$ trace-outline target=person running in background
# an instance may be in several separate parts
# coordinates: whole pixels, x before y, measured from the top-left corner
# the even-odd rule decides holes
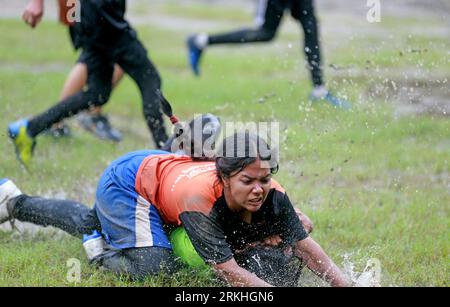
[[[15,146],[18,159],[27,167],[31,161],[37,136],[54,124],[83,110],[87,110],[92,106],[100,106],[108,102],[112,88],[114,65],[118,64],[137,84],[142,96],[144,117],[150,130],[157,148],[162,147],[168,138],[161,110],[162,99],[161,89],[161,81],[158,71],[149,59],[145,48],[137,38],[137,34],[125,19],[126,1],[122,0],[109,1],[105,0],[86,0],[80,2],[81,17],[82,21],[73,24],[73,29],[76,33],[77,45],[81,47],[86,54],[88,73],[87,89],[69,97],[42,113],[30,119],[25,119],[12,123],[8,127],[8,133]],[[44,0],[31,0],[27,6],[23,15],[24,21],[34,28],[41,20],[44,10]],[[163,111],[169,116],[172,116],[166,112],[163,104]]]
[[[83,128],[101,139],[110,140],[114,142],[119,142],[123,139],[120,132],[112,127],[107,116],[101,113],[101,107],[94,107],[88,112],[84,112],[78,115],[78,122]],[[77,61],[75,66],[69,74],[63,87],[59,100],[62,101],[71,96],[83,90],[87,83],[88,72],[87,65],[87,54],[82,51]],[[75,50],[80,48],[77,44],[76,32],[72,27],[73,23],[68,18],[69,11],[73,5],[69,0],[58,0],[59,8],[59,21],[68,28],[70,36],[71,42]],[[69,127],[63,120],[61,122],[53,125],[47,132],[54,137],[64,137],[72,135]],[[114,89],[122,78],[124,73],[120,66],[115,64],[112,84]]]
[[[107,116],[102,113],[101,107],[94,107],[87,112],[80,113],[77,117],[79,124],[86,130],[92,133],[100,139],[109,140],[115,142],[120,142],[122,139],[122,134],[112,126]],[[88,72],[83,53],[82,52],[76,64],[71,71],[68,76],[63,87],[60,97],[60,101],[63,101],[67,98],[83,90],[86,85]],[[60,137],[67,137],[71,135],[69,126],[63,121],[53,125],[48,131],[49,134],[57,138]],[[115,65],[112,84],[114,89],[117,86],[124,74],[122,69],[117,65]]]
[[[318,22],[316,18],[313,0],[259,0],[257,15],[257,29],[245,29],[227,33],[214,35],[202,34],[196,34],[188,38],[187,42],[189,53],[189,63],[195,75],[200,75],[200,68],[199,68],[201,57],[207,47],[216,45],[227,44],[243,44],[272,41],[275,37],[285,11],[289,9],[293,18],[301,24],[304,34],[304,49],[308,62],[308,68],[311,74],[311,79],[313,86],[313,90],[310,96],[310,100],[315,101],[319,101],[324,100],[336,107],[347,109],[351,107],[349,103],[332,95],[324,85],[323,76],[323,72],[321,64],[321,48],[319,40],[319,35]]]
[[[0,221],[16,219],[46,226],[50,224],[78,237],[93,230],[102,232],[102,236],[112,248],[97,256],[103,267],[115,273],[138,279],[163,272],[175,272],[178,266],[172,247],[175,241],[171,243],[162,225],[182,226],[194,248],[193,252],[206,263],[212,266],[217,274],[232,286],[296,286],[302,263],[333,286],[349,286],[345,276],[320,247],[308,234],[295,211],[285,191],[271,176],[278,171],[278,162],[271,160],[274,153],[262,139],[248,133],[237,133],[224,140],[220,151],[214,161],[193,161],[192,157],[175,155],[157,151],[143,151],[131,153],[113,162],[105,171],[99,181],[94,209],[90,209],[78,202],[31,197],[24,194],[8,179],[0,180]],[[244,148],[243,156],[238,148]]]

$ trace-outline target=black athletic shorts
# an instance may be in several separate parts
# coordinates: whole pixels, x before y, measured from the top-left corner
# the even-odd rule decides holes
[[[84,49],[83,48],[76,62],[78,64],[86,64],[86,66],[91,58],[91,61],[93,57],[93,53],[88,51]]]

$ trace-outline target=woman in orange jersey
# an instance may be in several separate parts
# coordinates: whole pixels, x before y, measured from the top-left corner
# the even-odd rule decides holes
[[[183,226],[196,252],[202,260],[212,266],[219,276],[233,286],[294,286],[298,279],[298,274],[303,264],[334,286],[347,286],[347,282],[340,270],[309,235],[300,221],[285,191],[271,176],[278,171],[278,164],[269,146],[258,137],[246,133],[233,135],[225,140],[221,150],[214,161],[194,162],[191,157],[152,151],[132,153],[113,162],[103,174],[98,186],[95,207],[91,210],[80,204],[66,201],[62,206],[60,201],[36,198],[23,195],[8,179],[0,187],[0,195],[4,200],[0,205],[0,220],[10,218],[59,227],[74,235],[89,233],[93,230],[101,231],[103,237],[111,248],[97,256],[104,267],[121,274],[125,273],[138,278],[161,272],[161,266],[171,272],[177,269],[178,265],[172,251],[172,246],[163,229],[163,224]]]

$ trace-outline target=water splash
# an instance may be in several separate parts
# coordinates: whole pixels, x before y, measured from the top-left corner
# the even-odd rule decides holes
[[[344,255],[344,262],[343,267],[344,273],[351,282],[353,286],[358,287],[381,287],[381,263],[379,259],[373,258],[368,260],[365,267],[362,272],[356,272],[354,263],[350,261],[350,255]]]

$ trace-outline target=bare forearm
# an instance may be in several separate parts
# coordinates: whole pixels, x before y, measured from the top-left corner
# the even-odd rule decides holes
[[[236,264],[234,260],[233,260],[223,264],[214,266],[216,273],[233,287],[272,287],[272,286],[256,276],[256,275],[240,267]]]
[[[330,283],[331,286],[336,287],[344,287],[349,286],[343,275],[340,269],[325,255],[323,257],[318,257],[322,260],[314,259],[316,260],[311,259],[307,262],[307,266],[320,277],[326,281]]]
[[[307,232],[307,233],[311,233],[313,231],[314,227],[314,226],[310,218],[299,209],[298,208],[294,208],[297,215],[304,228]]]
[[[323,250],[312,238],[309,238],[304,240],[297,243],[297,249],[296,254],[303,259],[308,267],[320,277],[328,282],[335,287],[342,287],[349,286],[348,282],[342,272],[326,254]]]

